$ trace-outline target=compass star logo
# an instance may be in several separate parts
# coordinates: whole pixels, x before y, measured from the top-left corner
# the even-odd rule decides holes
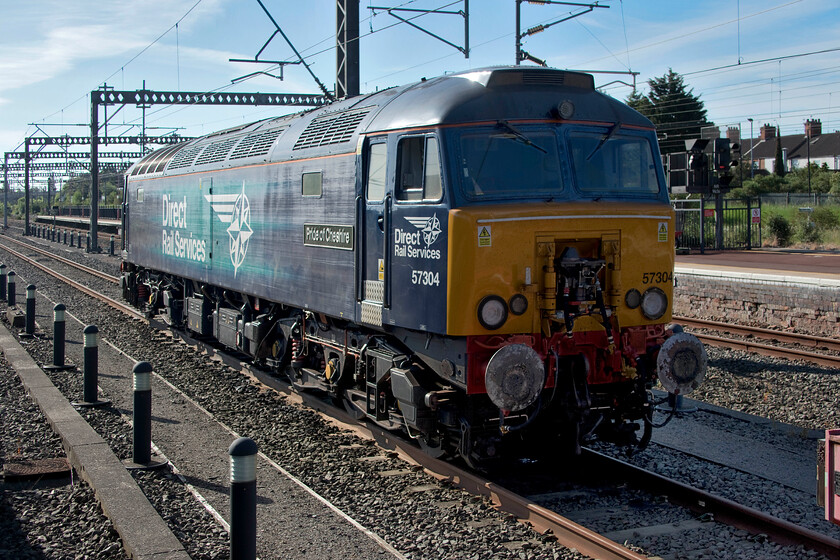
[[[441,232],[441,226],[436,214],[431,217],[406,217],[407,221],[422,231],[424,241],[429,248],[438,238]]]
[[[234,268],[234,276],[236,276],[238,269],[244,262],[249,244],[249,240],[253,233],[250,223],[250,208],[249,201],[245,193],[245,186],[243,181],[241,194],[214,194],[204,195],[210,204],[214,212],[221,222],[230,224],[226,231],[229,236],[230,257]]]

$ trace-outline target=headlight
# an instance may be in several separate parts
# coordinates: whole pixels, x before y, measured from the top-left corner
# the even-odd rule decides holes
[[[511,313],[515,315],[520,315],[524,314],[528,307],[528,300],[524,295],[520,294],[516,294],[511,297],[508,303],[509,308]]]
[[[625,304],[631,309],[637,308],[640,304],[641,300],[641,296],[640,292],[636,289],[631,289],[626,293],[625,298]]]
[[[643,295],[641,301],[641,309],[644,316],[649,319],[657,319],[663,316],[667,310],[668,304],[667,297],[661,289],[653,287],[647,290]]]
[[[483,327],[489,330],[493,330],[497,329],[503,325],[507,318],[508,312],[506,302],[499,296],[491,295],[483,298],[478,306],[478,320]]]

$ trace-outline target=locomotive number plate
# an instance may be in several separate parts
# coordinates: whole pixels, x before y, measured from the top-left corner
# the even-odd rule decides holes
[[[643,284],[651,284],[666,283],[671,282],[673,278],[673,274],[669,271],[663,271],[659,272],[644,272],[642,280]]]

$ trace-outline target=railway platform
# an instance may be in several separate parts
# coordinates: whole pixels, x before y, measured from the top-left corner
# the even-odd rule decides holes
[[[104,511],[120,535],[129,556],[135,559],[188,560],[189,555],[106,442],[84,420],[7,328],[0,326],[0,349],[19,376],[27,392],[43,411],[53,429],[60,437],[71,465],[92,487]],[[257,497],[258,509],[257,536],[258,556],[262,558],[345,560],[380,558],[404,558],[397,551],[332,505],[322,500],[267,457],[259,456],[257,462]],[[174,465],[201,497],[207,509],[222,523],[229,523],[228,445],[239,435],[217,421],[197,403],[160,379],[153,380],[152,438],[155,448]],[[118,410],[130,417],[132,405],[131,371],[135,361],[109,343],[100,343],[99,348],[99,386]],[[69,363],[82,364],[82,324],[67,319],[67,355]],[[53,303],[40,298],[36,314],[39,324],[49,320]]]
[[[90,226],[90,219],[86,217],[74,216],[63,216],[39,215],[34,218],[34,223],[62,228],[67,228],[89,230]],[[103,218],[99,218],[98,223],[100,233],[107,234],[119,234],[122,227],[122,220]]]
[[[725,277],[761,278],[760,277],[772,278],[777,281],[819,283],[821,279],[827,281],[824,285],[831,285],[834,280],[840,285],[840,251],[796,251],[774,250],[752,250],[750,251],[707,251],[703,254],[676,255],[675,267],[679,273],[712,274],[717,273]]]
[[[840,307],[837,303],[840,286],[840,252],[816,252],[759,250],[755,251],[731,251],[677,256],[675,266],[674,314],[678,316],[776,328],[823,336],[840,336]]]

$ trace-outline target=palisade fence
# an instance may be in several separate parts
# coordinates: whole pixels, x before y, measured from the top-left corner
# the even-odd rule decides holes
[[[676,215],[675,232],[677,249],[698,250],[702,252],[709,250],[749,249],[761,246],[761,203],[760,199],[738,200],[723,199],[722,216],[718,216],[714,198],[700,198],[698,199],[672,200]],[[722,220],[721,237],[717,239],[718,219]]]
[[[760,195],[760,203],[771,205],[808,207],[828,205],[836,205],[840,204],[840,195],[836,194],[818,193],[768,193]]]
[[[89,205],[80,205],[76,206],[71,206],[53,207],[52,215],[61,216],[74,216],[86,218],[90,218],[91,209]],[[99,205],[99,210],[98,217],[108,219],[122,219],[122,205]]]

